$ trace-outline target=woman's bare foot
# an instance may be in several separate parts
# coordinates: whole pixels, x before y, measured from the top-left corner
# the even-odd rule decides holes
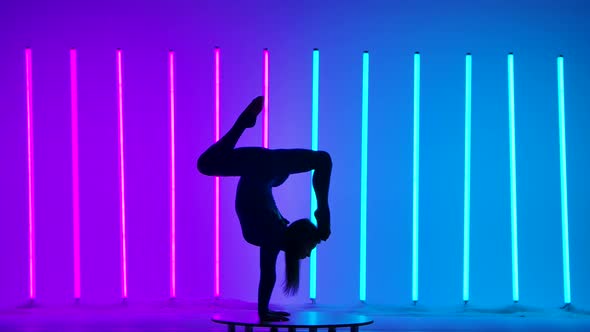
[[[326,241],[329,237],[331,233],[330,227],[331,219],[330,215],[330,211],[328,207],[318,208],[314,213],[317,223],[318,230],[320,237],[321,241]]]
[[[256,123],[256,119],[262,110],[264,105],[264,96],[258,96],[252,100],[252,101],[240,115],[237,121],[239,125],[245,128],[252,128]]]

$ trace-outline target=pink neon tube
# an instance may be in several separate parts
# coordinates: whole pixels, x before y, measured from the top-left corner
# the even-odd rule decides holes
[[[33,119],[32,86],[32,53],[30,48],[25,49],[26,85],[27,119],[27,145],[28,167],[28,203],[29,225],[29,295],[31,300],[34,300],[36,296],[35,267],[35,240],[34,205],[33,158]]]
[[[170,211],[170,246],[171,244],[170,253],[171,254],[170,261],[170,294],[171,298],[176,298],[176,218],[175,195],[176,197],[175,188],[175,99],[174,76],[174,52],[170,50],[169,55],[170,105],[170,173],[171,188],[170,199],[171,208]]]
[[[220,297],[220,222],[220,181],[219,177],[215,177],[215,261],[214,292],[216,297]],[[220,49],[215,47],[215,141],[217,142],[220,137]]]
[[[264,52],[264,66],[263,81],[264,81],[263,85],[264,105],[263,110],[264,114],[263,129],[263,147],[268,148],[269,146],[269,51],[265,47]]]
[[[123,93],[122,70],[122,51],[117,48],[117,54],[118,94],[119,128],[119,152],[120,174],[120,182],[121,186],[120,197],[120,219],[121,223],[120,227],[121,231],[120,235],[121,237],[121,253],[122,275],[122,296],[125,300],[127,297],[127,271],[126,248],[126,232],[125,209],[125,194],[124,167],[123,122]]]
[[[77,55],[75,49],[70,49],[70,72],[71,94],[71,117],[72,139],[72,183],[73,217],[74,271],[74,298],[79,300],[81,296],[80,275],[80,228],[79,205],[79,180],[78,147],[78,102],[77,79]]]

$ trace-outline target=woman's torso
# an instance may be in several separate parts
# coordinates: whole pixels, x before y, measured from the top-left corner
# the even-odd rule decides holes
[[[288,222],[283,218],[279,212],[272,194],[272,188],[273,178],[257,177],[250,177],[242,176],[239,181],[236,196],[236,202],[235,207],[241,225],[243,236],[247,242],[257,246],[269,246],[282,248],[284,241],[284,235]]]

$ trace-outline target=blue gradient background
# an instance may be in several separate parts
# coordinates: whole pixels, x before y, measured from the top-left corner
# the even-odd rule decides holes
[[[411,302],[412,64],[414,51],[421,51],[420,305],[451,306],[462,303],[463,161],[464,119],[464,53],[473,53],[471,304],[485,306],[511,304],[509,165],[506,53],[515,52],[516,141],[521,304],[554,308],[563,302],[556,56],[565,54],[565,90],[570,223],[572,302],[579,307],[590,307],[589,224],[588,190],[590,105],[588,96],[590,10],[584,1],[352,1],[149,1],[102,1],[100,5],[71,0],[53,1],[4,1],[0,6],[0,149],[2,157],[0,182],[0,306],[22,305],[28,298],[26,123],[24,47],[33,48],[37,290],[38,302],[48,304],[71,303],[73,296],[73,258],[71,200],[71,145],[68,48],[78,48],[82,298],[85,303],[117,303],[120,299],[118,159],[115,47],[123,49],[129,301],[165,300],[169,295],[169,174],[167,50],[176,50],[176,136],[178,297],[186,300],[213,297],[213,179],[200,175],[195,168],[196,157],[213,141],[213,47],[221,46],[221,130],[226,131],[246,104],[262,91],[262,48],[270,48],[270,146],[290,148],[311,146],[311,49],[320,47],[320,148],[331,152],[334,164],[331,192],[333,227],[331,239],[318,248],[318,302],[350,305],[358,302],[361,84],[362,51],[371,51],[369,118],[368,249],[367,302],[401,306]],[[255,302],[258,277],[258,249],[244,242],[233,207],[237,179],[222,179],[221,296]],[[309,213],[309,174],[295,176],[275,191],[279,208],[292,221]],[[294,299],[281,295],[282,257],[273,303],[300,303],[308,300],[307,261],[303,264],[301,292]],[[260,125],[243,136],[241,146],[262,144]]]

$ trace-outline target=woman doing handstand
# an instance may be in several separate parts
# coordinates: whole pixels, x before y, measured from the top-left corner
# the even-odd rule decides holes
[[[234,148],[245,129],[254,127],[258,115],[263,108],[264,98],[261,96],[254,99],[241,114],[232,127],[223,137],[210,147],[199,157],[197,167],[201,173],[210,176],[239,176],[235,206],[244,238],[248,243],[260,247],[260,278],[258,292],[258,313],[261,320],[270,321],[287,320],[288,313],[269,311],[269,302],[276,280],[276,260],[280,251],[285,251],[285,266],[286,278],[283,289],[286,294],[292,295],[297,292],[299,285],[299,261],[309,256],[311,252],[321,240],[326,241],[330,235],[330,213],[328,203],[328,194],[332,165],[331,156],[327,152],[302,149],[268,149],[260,147],[250,147]],[[313,171],[312,183],[317,199],[317,209],[314,213],[317,221],[317,227],[308,219],[304,218],[291,223],[282,216],[277,207],[272,194],[272,188],[283,184],[290,174]]]

